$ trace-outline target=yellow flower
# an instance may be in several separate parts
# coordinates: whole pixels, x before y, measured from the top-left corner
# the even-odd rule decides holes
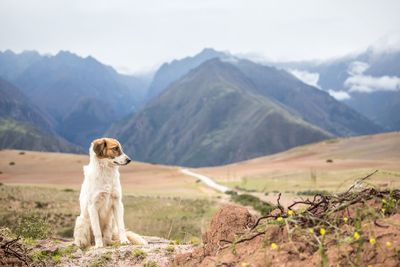
[[[374,267],[372,265],[368,265],[367,267]]]
[[[393,244],[389,241],[386,242],[386,247],[391,247],[392,245]]]
[[[344,217],[343,220],[346,224],[348,221],[348,217]]]
[[[276,219],[278,222],[282,222],[283,220],[283,218],[281,216]]]
[[[354,238],[354,239],[358,240],[360,238],[360,234],[357,232],[355,232],[353,236]]]
[[[382,208],[381,211],[383,213],[385,213],[386,209],[384,208]]]
[[[387,203],[386,199],[382,199],[382,203]]]
[[[376,243],[376,239],[374,238],[370,238],[369,241],[370,244],[373,245]]]
[[[275,243],[271,243],[271,248],[272,250],[276,250],[278,247],[279,246]]]
[[[287,214],[290,216],[293,216],[294,214],[295,213],[291,210],[288,210]]]
[[[250,266],[249,263],[245,262],[242,262],[240,266],[243,267],[249,267]]]
[[[309,231],[311,234],[314,234],[314,229],[310,228]]]
[[[320,233],[323,237],[326,233],[326,230],[323,228],[320,229]]]

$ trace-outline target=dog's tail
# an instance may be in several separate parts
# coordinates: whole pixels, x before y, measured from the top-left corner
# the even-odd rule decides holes
[[[147,245],[148,243],[144,238],[137,234],[131,231],[126,231],[126,234],[128,239],[132,244],[141,245]]]

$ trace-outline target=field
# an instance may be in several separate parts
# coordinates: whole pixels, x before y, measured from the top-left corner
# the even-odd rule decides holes
[[[307,191],[320,191],[339,192],[345,189],[357,179],[377,170],[379,171],[370,178],[372,183],[382,188],[400,188],[400,133],[388,133],[377,135],[328,140],[320,143],[298,147],[282,153],[238,163],[219,167],[191,169],[195,172],[211,177],[220,183],[246,191],[251,191],[264,200],[275,202],[278,192],[284,193],[280,202],[284,205],[303,194],[312,193]],[[9,150],[1,150],[0,155],[0,182],[4,185],[0,186],[0,225],[10,225],[16,228],[23,218],[42,218],[53,227],[52,232],[62,236],[71,236],[74,220],[79,211],[78,202],[79,187],[82,181],[82,166],[88,163],[88,157],[84,155],[64,154]],[[213,213],[227,198],[202,185],[195,178],[184,175],[180,171],[181,167],[156,165],[138,162],[121,168],[121,181],[123,185],[126,223],[128,228],[146,235],[153,235],[173,239],[188,240],[193,237],[200,237],[201,232],[207,225]]]
[[[10,150],[0,150],[0,182],[8,184],[38,185],[48,187],[65,189],[63,188],[79,189],[83,180],[83,172],[82,167],[88,163],[89,159],[87,155],[66,154],[56,153],[26,151]],[[156,165],[138,162],[134,162],[126,166],[120,168],[121,176],[121,181],[124,193],[145,196],[178,196],[186,198],[206,198],[215,196],[214,192],[198,184],[194,178],[179,173],[180,167]]]
[[[72,237],[75,218],[79,214],[78,191],[69,189],[60,189],[43,187],[3,185],[0,188],[0,227],[5,226],[10,228],[15,232],[33,238],[50,235],[55,235],[63,237]],[[202,229],[208,226],[208,220],[216,210],[216,204],[214,200],[200,199],[187,199],[175,197],[151,197],[127,195],[124,200],[125,210],[125,220],[127,228],[144,235],[157,236],[174,240],[189,241],[194,237],[200,237]],[[30,233],[24,234],[31,224],[43,224],[45,232],[35,236]]]
[[[82,182],[82,166],[88,163],[88,156],[82,155],[9,150],[1,150],[0,155],[0,182],[4,185],[0,186],[0,226],[7,226],[18,230],[17,225],[25,219],[33,221],[39,218],[46,224],[50,226],[52,232],[60,236],[71,237],[75,218],[79,213],[79,189]],[[141,234],[188,241],[193,237],[200,237],[201,231],[207,225],[209,220],[219,205],[218,194],[196,182],[194,178],[181,174],[178,167],[172,167],[133,162],[133,164],[121,168],[121,182],[123,186],[126,227]]]
[[[284,201],[288,202],[304,191],[313,190],[336,192],[346,189],[357,179],[363,177],[376,170],[379,171],[370,178],[373,183],[383,187],[400,187],[400,132],[339,139],[333,139],[314,144],[297,147],[279,154],[254,159],[230,165],[208,168],[192,169],[194,171],[210,177],[225,185],[260,192],[269,194],[265,198],[271,201],[275,201],[277,192],[282,192]]]

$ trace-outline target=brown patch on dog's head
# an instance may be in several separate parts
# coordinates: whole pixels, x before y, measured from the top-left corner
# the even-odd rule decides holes
[[[122,153],[121,145],[120,144],[117,140],[110,138],[99,138],[101,139],[97,139],[92,142],[93,148],[93,150],[98,158],[102,159],[106,158],[113,159],[116,157],[120,156]]]

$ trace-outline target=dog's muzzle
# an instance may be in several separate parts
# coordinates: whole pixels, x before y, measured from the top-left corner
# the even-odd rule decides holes
[[[115,164],[121,166],[129,164],[131,161],[131,160],[128,156],[124,156],[122,159],[121,156],[116,158],[115,159],[113,162]]]

